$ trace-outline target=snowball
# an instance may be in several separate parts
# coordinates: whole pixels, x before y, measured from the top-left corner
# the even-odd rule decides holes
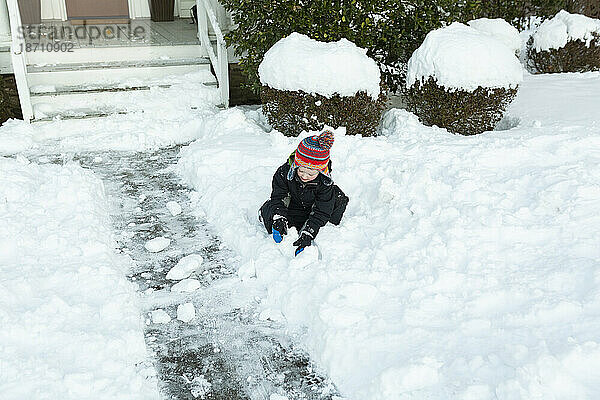
[[[177,319],[182,321],[185,322],[190,322],[195,316],[195,309],[193,304],[191,303],[186,303],[178,306],[177,311]]]
[[[202,256],[195,254],[191,254],[180,259],[176,266],[173,267],[167,274],[166,278],[172,280],[179,280],[187,278],[191,275],[190,274],[199,269],[203,262]]]
[[[294,32],[285,38],[281,39],[267,51],[259,67],[259,74],[261,83],[275,89],[293,91],[301,90],[308,93],[315,93],[328,97],[338,93],[343,96],[352,96],[360,91],[364,91],[375,100],[380,95],[380,71],[375,61],[366,55],[366,49],[360,48],[346,39],[342,39],[336,42],[325,43],[311,39],[307,36]]]
[[[158,309],[151,312],[152,322],[156,324],[162,324],[167,323],[171,321],[171,317],[162,309]]]
[[[523,70],[519,61],[508,47],[498,40],[471,27],[455,22],[449,26],[432,31],[428,33],[422,45],[414,52],[409,61],[408,65],[407,86],[412,86],[417,80],[425,80],[429,77],[433,77],[437,80],[437,84],[448,89],[460,89],[468,91],[473,91],[480,86],[488,88],[513,87],[519,84],[523,78]]]
[[[550,49],[558,49],[565,46],[568,41],[580,40],[584,42],[588,45],[593,38],[593,33],[600,34],[600,20],[591,18],[578,14],[571,14],[561,9],[554,18],[544,21],[533,35],[533,48],[537,51],[546,51]]]
[[[201,287],[200,283],[198,280],[192,279],[185,279],[172,286],[171,291],[173,292],[177,292],[181,293],[190,292],[194,291]]]
[[[469,26],[479,31],[490,35],[505,44],[514,53],[520,51],[522,44],[521,38],[518,30],[503,19],[501,18],[492,19],[484,18],[473,20],[468,22]]]
[[[147,251],[152,252],[159,252],[163,250],[170,245],[170,239],[162,237],[158,237],[147,241],[144,247],[145,247]]]
[[[173,217],[174,216],[181,214],[182,210],[181,206],[176,202],[174,201],[169,201],[166,205],[167,208]]]

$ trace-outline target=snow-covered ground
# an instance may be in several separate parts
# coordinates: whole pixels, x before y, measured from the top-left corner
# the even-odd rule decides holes
[[[143,150],[198,139],[182,151],[177,171],[197,193],[197,212],[211,223],[224,244],[239,255],[241,285],[234,290],[262,288],[260,308],[262,318],[286,322],[292,332],[303,332],[302,343],[347,399],[502,399],[594,399],[600,389],[600,118],[596,109],[600,96],[600,73],[526,76],[502,126],[512,128],[471,137],[455,136],[442,129],[423,126],[412,114],[396,109],[386,112],[381,136],[374,138],[351,137],[338,130],[332,151],[333,178],[351,198],[342,225],[323,227],[317,239],[322,259],[311,247],[294,260],[289,239],[276,246],[256,220],[258,206],[269,196],[272,174],[300,141],[269,130],[260,111],[248,108],[219,111],[211,103],[210,94],[195,93],[196,108],[161,109],[161,102],[148,103],[148,111],[96,120],[57,121],[31,126],[13,120],[0,128],[0,153],[86,150],[90,149]],[[122,259],[113,254],[98,180],[76,165],[39,166],[2,158],[2,180],[14,185],[0,189],[0,211],[10,231],[2,240],[2,334],[11,340],[57,326],[83,330],[71,340],[104,339],[92,329],[115,326],[106,336],[130,333],[136,337],[132,303],[127,296],[118,305],[124,308],[116,325],[88,325],[87,318],[110,318],[110,310],[84,316],[47,310],[51,282],[62,288],[62,274],[77,282],[59,293],[62,298],[105,281],[85,278],[86,269],[71,269],[71,258],[97,254],[88,263],[113,260],[110,271],[124,266]],[[113,354],[121,362],[101,370],[99,361],[70,381],[53,380],[54,372],[45,363],[61,364],[67,355],[58,344],[28,340],[13,348],[1,335],[2,373],[23,386],[8,386],[11,396],[26,387],[79,388],[77,380],[112,373],[135,385],[140,376],[138,371],[124,365],[143,356],[143,349]],[[89,180],[92,194],[78,198],[70,193]],[[5,293],[46,294],[46,298],[24,295],[19,302]],[[62,318],[73,316],[79,323],[58,325]],[[110,276],[125,287],[124,273]],[[42,368],[27,382],[29,367]],[[98,289],[98,307],[108,301]],[[88,307],[76,298],[72,310]],[[86,242],[102,243],[88,250]],[[10,205],[23,197],[22,206]],[[4,238],[24,238],[19,243]]]
[[[19,156],[15,159],[0,157],[0,380],[0,397],[5,400],[42,399],[158,399],[154,367],[147,355],[142,329],[141,311],[135,288],[125,276],[130,266],[130,259],[117,254],[103,184],[94,174],[74,163],[62,165],[39,165]]]
[[[384,118],[382,136],[375,138],[348,137],[338,130],[332,152],[334,179],[351,198],[342,225],[324,227],[317,239],[323,260],[313,260],[310,252],[290,261],[291,248],[273,243],[256,220],[256,210],[269,195],[272,174],[299,142],[275,132],[266,133],[260,113],[231,109],[220,113],[206,125],[201,137],[181,152],[180,175],[202,194],[198,202],[225,242],[242,256],[241,279],[261,281],[267,290],[262,303],[265,318],[284,319],[292,326],[307,328],[304,344],[314,358],[327,368],[332,379],[349,399],[593,399],[600,391],[600,173],[600,117],[596,110],[600,92],[600,73],[527,76],[506,120],[515,128],[469,137],[451,135],[442,129],[422,126],[414,115],[394,108]]]

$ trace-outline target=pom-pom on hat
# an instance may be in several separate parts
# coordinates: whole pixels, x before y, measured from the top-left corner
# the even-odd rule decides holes
[[[329,170],[328,166],[330,158],[330,149],[334,142],[334,133],[326,129],[323,133],[303,139],[298,146],[297,150],[295,151],[294,168],[302,166],[317,170],[325,175],[329,176]]]

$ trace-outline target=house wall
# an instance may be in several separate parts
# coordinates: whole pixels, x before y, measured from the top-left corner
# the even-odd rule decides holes
[[[41,0],[42,15],[42,19],[66,20],[67,18],[65,0]],[[129,13],[131,18],[150,18],[149,0],[129,0]],[[195,0],[175,0],[175,8],[174,12],[175,16],[189,17],[191,7],[195,4]],[[218,9],[217,14],[221,17],[224,10],[217,1],[213,1],[214,5],[213,6]]]

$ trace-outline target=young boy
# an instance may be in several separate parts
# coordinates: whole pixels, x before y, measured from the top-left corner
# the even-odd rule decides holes
[[[289,225],[298,228],[299,237],[292,245],[297,246],[296,255],[311,243],[318,233],[319,229],[328,222],[339,225],[349,199],[333,181],[330,176],[331,170],[330,149],[334,141],[334,134],[327,130],[317,136],[311,136],[301,141],[298,147],[290,156],[287,162],[278,168],[273,177],[271,197],[260,207],[260,216],[269,234],[272,234],[275,241],[280,242],[287,233]]]

